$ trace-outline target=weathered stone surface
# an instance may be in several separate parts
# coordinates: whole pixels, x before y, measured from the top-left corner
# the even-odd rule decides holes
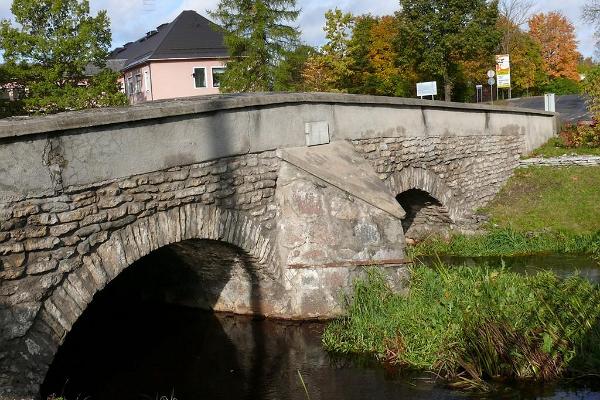
[[[518,163],[519,154],[532,143],[548,135],[553,116],[545,113],[371,97],[367,107],[346,96],[326,95],[274,95],[257,102],[227,98],[208,107],[183,103],[178,106],[151,106],[143,112],[128,110],[121,114],[78,116],[10,122],[0,147],[0,160],[20,154],[0,180],[0,399],[17,390],[21,398],[33,397],[58,347],[94,295],[131,264],[160,249],[175,252],[208,281],[195,287],[198,297],[187,303],[219,310],[283,317],[321,317],[339,314],[339,293],[369,264],[388,270],[390,281],[401,289],[407,272],[402,267],[388,268],[403,262],[405,238],[394,196],[414,187],[438,196],[454,226],[469,220],[470,212],[490,200]],[[311,156],[293,160],[274,151],[305,145],[304,124],[315,119],[328,124],[331,146],[297,151]],[[49,165],[39,163],[48,145],[66,162]],[[440,209],[425,207],[429,221],[441,214]],[[293,96],[292,103],[281,106],[271,99]],[[142,119],[165,119],[155,129]],[[386,208],[377,200],[384,188]],[[514,117],[516,122],[508,124],[504,116]],[[192,285],[196,280],[184,281],[180,285]],[[223,114],[223,103],[232,108]],[[189,115],[184,118],[166,118],[175,115]],[[313,96],[326,103],[314,103]]]

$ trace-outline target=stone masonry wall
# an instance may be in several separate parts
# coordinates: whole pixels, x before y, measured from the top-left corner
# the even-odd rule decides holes
[[[387,182],[391,190],[398,194],[412,188],[424,190],[436,197],[433,192],[444,193],[446,198],[437,198],[443,205],[447,205],[455,222],[467,224],[471,221],[473,212],[486,204],[495,196],[519,163],[519,153],[524,138],[520,135],[496,135],[492,136],[441,136],[382,138],[358,140],[352,141],[357,151],[370,161],[381,179]],[[399,179],[410,170],[419,170],[431,175],[433,179]],[[417,181],[431,182],[431,187],[425,187]]]
[[[81,268],[84,258],[110,239],[113,232],[158,213],[193,203],[225,210],[236,210],[254,221],[262,236],[271,237],[275,226],[276,207],[273,200],[280,161],[273,152],[266,152],[259,155],[253,154],[182,167],[101,183],[87,187],[68,188],[59,194],[26,198],[7,204],[0,204],[0,399],[7,389],[16,385],[10,380],[20,375],[26,381],[39,379],[35,377],[26,378],[27,372],[18,368],[19,364],[16,359],[23,350],[23,344],[44,303],[72,272]],[[272,270],[262,274],[281,274]]]

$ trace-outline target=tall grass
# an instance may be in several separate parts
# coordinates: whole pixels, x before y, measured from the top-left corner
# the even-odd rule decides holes
[[[572,254],[588,254],[600,261],[600,231],[589,233],[555,232],[551,231],[545,232],[522,232],[509,228],[495,228],[479,235],[464,235],[460,234],[454,235],[449,239],[433,236],[409,248],[410,256],[415,257],[433,254],[471,257],[486,256],[511,256],[549,253]]]
[[[381,361],[413,369],[430,371],[458,386],[486,388],[488,379],[506,378],[518,379],[551,380],[565,375],[600,371],[600,289],[582,278],[574,276],[563,281],[550,272],[541,272],[535,275],[521,275],[504,270],[484,267],[447,267],[441,264],[434,268],[419,266],[413,268],[409,293],[406,297],[393,293],[380,273],[370,271],[367,278],[355,281],[353,295],[348,299],[347,316],[329,324],[323,336],[323,343],[329,351],[347,354],[371,354]]]

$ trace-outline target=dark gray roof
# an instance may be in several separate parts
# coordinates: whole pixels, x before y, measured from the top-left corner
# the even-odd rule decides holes
[[[222,31],[220,27],[192,10],[186,10],[170,23],[161,25],[155,30],[148,32],[143,38],[116,49],[111,54],[108,60],[126,60],[120,70],[127,69],[150,60],[155,60],[179,58],[199,58],[228,57],[228,51],[225,45]]]
[[[121,59],[107,59],[105,67],[108,69],[115,72],[121,71],[123,69],[124,65],[127,60]],[[85,66],[84,75],[87,76],[94,76],[100,73],[103,69],[93,64],[89,64]]]

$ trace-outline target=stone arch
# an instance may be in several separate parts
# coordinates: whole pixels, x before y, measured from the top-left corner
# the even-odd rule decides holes
[[[411,189],[416,189],[421,190],[429,194],[447,208],[451,220],[455,223],[464,217],[465,211],[460,205],[460,200],[452,189],[436,174],[424,168],[407,167],[390,175],[385,181],[388,188],[396,195]]]
[[[101,290],[125,269],[141,258],[162,247],[193,239],[205,239],[224,242],[236,246],[246,254],[262,277],[277,283],[283,272],[274,263],[275,247],[271,242],[271,238],[263,233],[259,225],[241,212],[196,204],[188,204],[140,218],[126,226],[112,232],[108,240],[83,257],[81,265],[68,274],[57,286],[49,297],[43,301],[42,307],[24,341],[27,354],[22,353],[29,370],[23,383],[25,392],[38,393],[40,386],[59,347],[72,327],[93,299],[94,295]]]

